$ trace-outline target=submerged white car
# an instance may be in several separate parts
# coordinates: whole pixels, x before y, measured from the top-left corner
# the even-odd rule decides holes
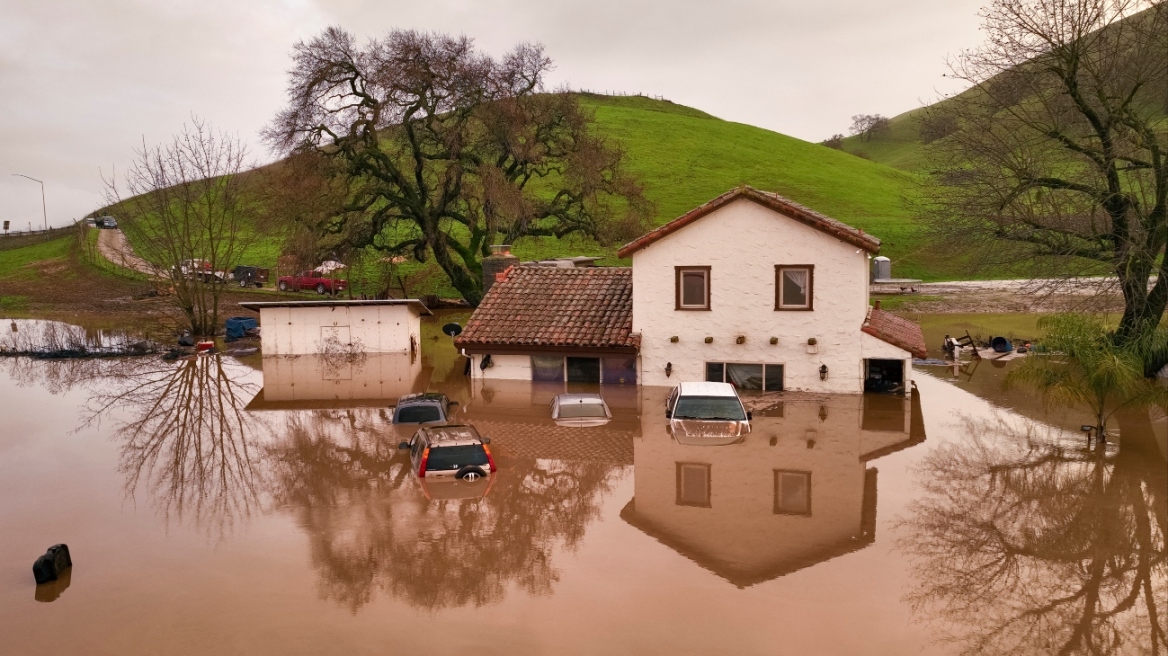
[[[680,444],[724,445],[740,441],[750,432],[752,415],[744,407],[734,387],[730,383],[714,382],[683,382],[674,389],[667,402],[666,415],[669,420],[671,433]]]
[[[554,398],[551,404],[552,417],[556,424],[561,426],[584,427],[600,426],[608,423],[612,416],[607,404],[599,394],[560,394]]]

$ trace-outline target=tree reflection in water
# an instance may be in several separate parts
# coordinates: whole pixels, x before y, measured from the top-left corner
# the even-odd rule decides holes
[[[87,406],[89,423],[98,422],[115,410],[119,412],[114,436],[120,443],[120,470],[125,476],[125,490],[131,498],[140,485],[146,488],[167,519],[174,516],[181,522],[185,515],[221,536],[261,505],[261,454],[254,444],[262,426],[260,419],[245,410],[246,403],[255,393],[257,386],[246,382],[247,369],[226,364],[220,356],[204,356],[171,364],[156,358],[127,359],[108,362],[94,382],[98,384]]]
[[[909,509],[902,545],[913,557],[917,582],[909,597],[918,611],[939,612],[946,637],[961,644],[969,654],[1057,653],[1062,654],[1163,654],[1168,647],[1165,616],[1168,597],[1165,545],[1168,534],[1168,480],[1163,456],[1156,447],[1147,413],[1131,412],[1120,418],[1121,447],[1085,450],[1081,436],[1072,440],[1034,422],[965,421],[963,434],[932,452],[921,467],[925,495]]]
[[[419,608],[437,609],[499,602],[511,584],[530,594],[549,594],[559,577],[551,556],[556,547],[572,550],[579,544],[589,523],[599,516],[599,504],[614,482],[616,467],[606,463],[549,461],[498,457],[501,470],[489,494],[483,498],[428,501],[414,480],[405,452],[399,451],[386,417],[350,410],[338,416],[317,411],[312,417],[291,416],[284,438],[269,450],[274,502],[294,507],[310,537],[312,561],[320,574],[320,594],[356,612],[380,590]],[[347,439],[332,438],[342,428]]]

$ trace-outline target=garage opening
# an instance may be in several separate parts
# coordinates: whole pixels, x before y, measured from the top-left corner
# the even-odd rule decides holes
[[[866,359],[865,364],[866,374],[864,388],[866,392],[901,393],[905,392],[904,360]]]
[[[566,364],[567,382],[572,383],[584,383],[599,384],[601,379],[600,374],[600,358],[592,358],[566,357]]]

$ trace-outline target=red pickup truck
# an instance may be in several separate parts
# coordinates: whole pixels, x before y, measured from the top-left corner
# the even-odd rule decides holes
[[[318,272],[309,270],[290,276],[279,276],[278,281],[278,289],[283,292],[292,291],[299,291],[303,289],[315,289],[318,294],[336,294],[345,290],[347,286],[346,280],[326,277]]]

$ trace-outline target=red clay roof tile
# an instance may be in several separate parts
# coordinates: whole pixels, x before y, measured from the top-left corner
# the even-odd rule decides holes
[[[867,319],[862,327],[862,331],[881,340],[910,352],[915,358],[927,358],[927,349],[922,330],[918,324],[878,308],[872,308]]]

